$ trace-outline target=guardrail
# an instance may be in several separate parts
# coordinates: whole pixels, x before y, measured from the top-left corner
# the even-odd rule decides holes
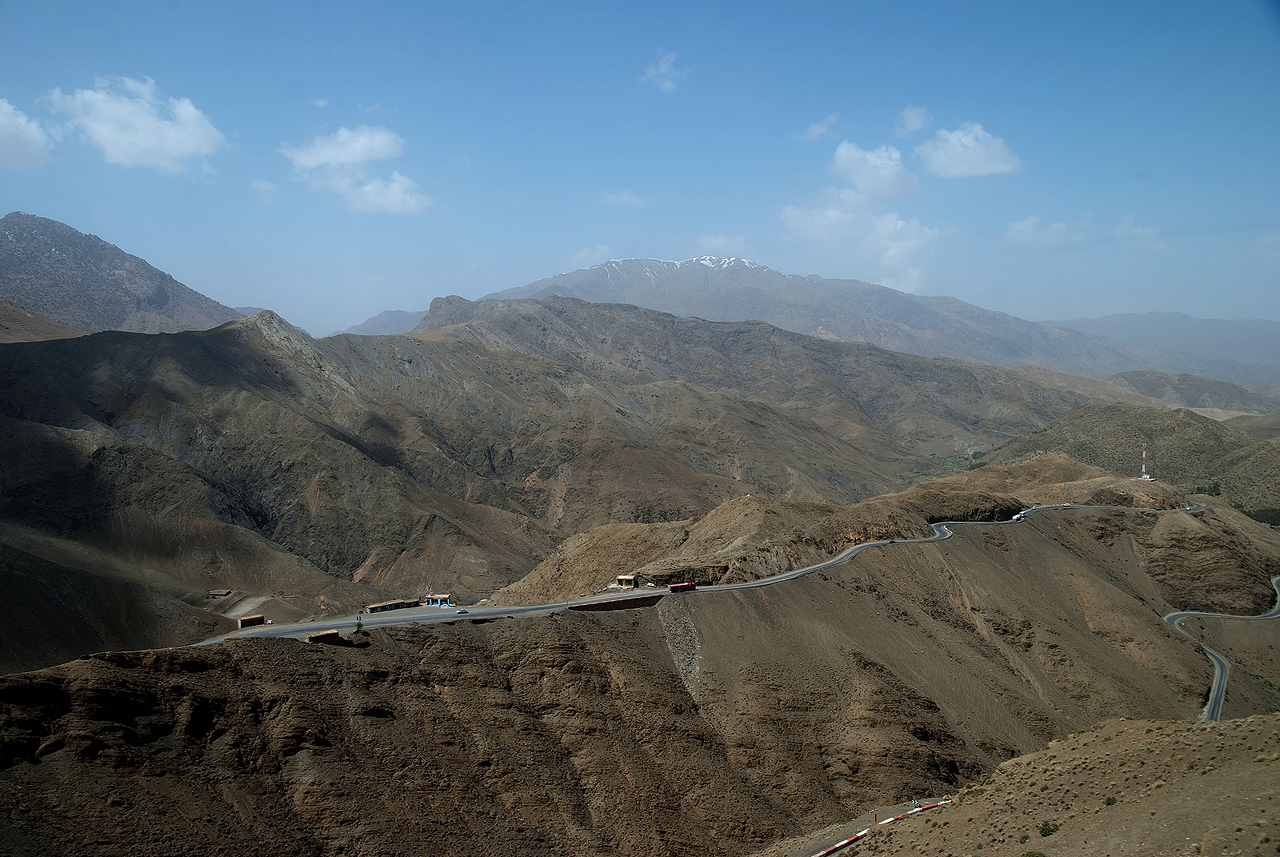
[[[851,845],[868,836],[877,828],[926,810],[950,804],[954,801],[945,799],[930,804],[914,807],[906,812],[878,821],[873,814],[873,825],[821,851],[815,853],[812,857],[827,857]]]

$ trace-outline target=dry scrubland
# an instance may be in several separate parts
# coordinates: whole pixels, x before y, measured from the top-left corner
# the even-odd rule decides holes
[[[885,545],[840,566],[775,588],[667,597],[648,609],[378,630],[337,648],[283,640],[233,642],[207,648],[97,655],[0,681],[0,846],[7,854],[238,854],[250,849],[289,855],[461,853],[575,855],[743,854],[816,842],[812,835],[877,806],[964,790],[959,806],[906,824],[868,847],[915,853],[1067,853],[1107,839],[1159,855],[1190,842],[1255,844],[1268,833],[1224,803],[1222,795],[1264,797],[1275,788],[1274,717],[1210,727],[1194,725],[1212,672],[1196,644],[1160,621],[1162,613],[1191,602],[1254,613],[1280,548],[1271,532],[1221,504],[1199,511],[1047,511],[1022,524],[958,527],[952,540],[925,545]],[[858,509],[740,499],[704,518],[715,526],[696,536],[696,557],[743,537],[773,556],[807,520],[813,549],[861,526],[909,525],[1006,508],[1009,495],[926,485]],[[989,468],[966,476],[984,487],[1076,502],[1140,488],[1155,505],[1179,505],[1176,493],[1057,460],[1044,472],[1077,480],[1038,481],[1030,470]],[[679,552],[671,524],[600,543]],[[1241,715],[1275,711],[1280,699],[1263,684],[1233,702]],[[1111,726],[1046,747],[1048,743],[1118,716],[1180,723]],[[576,586],[604,568],[600,558],[580,566]],[[1046,820],[1061,827],[1049,837],[1037,833]],[[1176,803],[1139,804],[1147,793]],[[1174,573],[1194,561],[1204,574]]]
[[[1280,852],[1280,715],[1271,714],[1215,724],[1124,720],[1110,721],[1051,744],[1047,749],[1004,763],[990,777],[959,792],[955,804],[882,827],[879,834],[845,852],[887,855],[992,855],[1002,857],[1077,855],[1081,854],[1135,857],[1224,857],[1228,855],[1274,855]],[[796,841],[757,852],[752,857],[806,857],[849,832],[837,827],[826,836]]]

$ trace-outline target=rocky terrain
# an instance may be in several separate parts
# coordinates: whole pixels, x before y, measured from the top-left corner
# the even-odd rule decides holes
[[[1046,454],[1015,466],[990,466],[962,475],[935,479],[895,495],[885,495],[848,507],[785,503],[757,497],[738,498],[696,519],[665,524],[608,524],[568,538],[529,575],[494,595],[495,604],[555,602],[602,589],[619,574],[634,574],[658,585],[690,579],[701,585],[743,582],[817,563],[852,545],[870,541],[931,537],[933,521],[1007,521],[1017,512],[1036,505],[1069,503],[1129,507],[1133,512],[1080,512],[1056,516],[1057,526],[1069,538],[1102,554],[1117,552],[1110,562],[1141,568],[1162,603],[1189,609],[1245,615],[1266,612],[1275,601],[1269,579],[1280,572],[1280,536],[1212,498],[1203,498],[1207,507],[1190,514],[1159,514],[1154,511],[1183,508],[1188,501],[1168,484],[1134,480],[1076,462],[1060,454]]]
[[[883,855],[956,855],[982,854],[1012,857],[1087,853],[1149,857],[1192,857],[1196,855],[1275,855],[1280,839],[1280,715],[1275,714],[1214,724],[1116,719],[1052,743],[1044,750],[1004,763],[987,779],[961,791],[953,804],[880,827],[877,835],[860,843],[850,852]],[[753,857],[806,857],[869,825],[870,816],[859,825],[841,825],[823,834],[753,853]]]
[[[668,596],[646,609],[382,629],[335,647],[284,640],[237,641],[200,649],[91,655],[62,666],[0,679],[0,839],[6,853],[228,854],[250,848],[293,854],[493,853],[498,854],[744,854],[815,833],[870,809],[916,796],[965,792],[960,807],[997,789],[1011,770],[1042,782],[1036,760],[997,766],[1104,719],[1193,719],[1202,702],[1211,669],[1194,643],[1159,618],[1198,584],[1151,576],[1144,546],[1167,527],[1200,527],[1206,540],[1184,560],[1259,526],[1225,508],[1216,513],[1142,510],[1044,512],[1020,524],[957,528],[952,540],[925,545],[890,545],[832,569],[766,589]],[[1113,766],[1080,784],[1095,763],[1058,761],[1038,809],[1075,836],[1094,838],[1077,817],[1105,793],[1131,803],[1156,786],[1153,779],[1125,782]],[[1030,820],[1002,821],[1003,797],[980,823],[958,832],[972,843],[1017,837]],[[1232,576],[1200,584],[1244,602],[1266,570],[1242,563]],[[1235,760],[1187,746],[1180,761],[1234,772]],[[1233,787],[1256,790],[1271,779],[1262,767],[1233,778]],[[1056,489],[1068,496],[1097,495],[1088,478]],[[1280,544],[1261,538],[1253,546],[1273,568]],[[1212,735],[1202,728],[1179,726],[1168,734]],[[1029,472],[1008,471],[1006,482],[1035,481]],[[905,505],[950,493],[906,494]],[[1275,709],[1276,696],[1245,703]]]
[[[11,569],[53,563],[67,580],[125,581],[124,599],[150,587],[147,604],[169,603],[173,620],[152,643],[173,642],[188,607],[211,610],[216,621],[258,611],[279,622],[429,591],[447,591],[465,603],[521,579],[563,539],[597,525],[680,521],[708,513],[732,498],[753,494],[790,502],[848,505],[968,460],[968,453],[1044,426],[1084,402],[1145,398],[1104,382],[900,355],[867,345],[821,341],[761,324],[716,324],[630,308],[554,299],[544,302],[443,302],[415,336],[312,339],[270,312],[213,329],[161,337],[115,332],[0,347],[0,489],[0,536],[15,554]],[[10,666],[40,667],[69,655],[66,641],[98,639],[105,648],[125,643],[116,630],[85,620],[76,634],[36,639],[39,658]],[[33,604],[81,604],[32,589]]]
[[[21,212],[12,212],[0,220],[0,298],[53,322],[86,331],[123,330],[148,333],[170,333],[183,330],[204,330],[236,318],[241,314],[193,290],[143,261],[92,235],[86,235],[63,223]]]
[[[1141,466],[1141,451],[1144,443],[1149,447],[1149,470],[1158,478],[1188,492],[1207,492],[1252,511],[1276,508],[1280,494],[1280,452],[1274,444],[1233,426],[1186,410],[1154,410],[1117,404],[1082,407],[1042,430],[1017,439],[995,450],[981,460],[1004,464],[1044,452],[1061,452],[1076,460],[1110,470],[1139,475]],[[1264,418],[1257,424],[1268,425]]]

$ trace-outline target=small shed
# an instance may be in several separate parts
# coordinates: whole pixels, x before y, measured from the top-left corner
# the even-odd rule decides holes
[[[239,622],[239,628],[245,628],[264,625],[267,623],[264,614],[253,614],[240,617]]]

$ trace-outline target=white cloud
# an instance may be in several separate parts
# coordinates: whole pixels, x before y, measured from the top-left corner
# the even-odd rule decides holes
[[[342,168],[364,164],[370,161],[399,157],[403,149],[404,140],[386,127],[362,125],[353,130],[343,127],[328,137],[318,136],[305,146],[298,148],[281,145],[276,151],[291,160],[295,168],[303,172],[321,168]]]
[[[324,108],[328,106],[328,101],[324,98],[315,98],[309,102],[314,106],[320,108]]]
[[[962,123],[955,131],[939,130],[933,138],[915,148],[914,154],[923,160],[928,170],[934,174],[943,177],[972,177],[1017,172],[1022,169],[1022,162],[1008,147],[1004,140],[985,131],[979,123]]]
[[[855,195],[869,201],[893,199],[911,196],[918,192],[918,179],[903,166],[900,152],[896,147],[883,145],[873,150],[865,150],[846,140],[837,145],[831,168],[833,172],[849,180],[854,187],[843,192],[849,202],[855,202]]]
[[[625,189],[614,192],[608,191],[602,191],[601,198],[603,202],[613,205],[619,205],[631,207],[639,207],[644,205],[644,201],[632,189]]]
[[[204,114],[187,98],[161,100],[153,79],[137,80],[122,77],[96,80],[93,90],[78,89],[69,96],[54,88],[48,95],[53,111],[69,115],[68,126],[79,128],[89,140],[101,150],[106,162],[126,166],[146,166],[171,174],[185,171],[192,160],[205,158],[225,145],[225,139]]]
[[[597,246],[580,250],[569,256],[566,260],[571,270],[587,267],[610,260],[613,255],[611,248],[605,245],[597,245]]]
[[[251,186],[258,194],[262,202],[267,203],[271,203],[275,201],[277,191],[277,187],[272,183],[268,181],[260,179],[256,179],[251,182]]]
[[[1160,238],[1161,232],[1157,229],[1137,225],[1131,216],[1126,216],[1121,218],[1112,236],[1116,241],[1130,244],[1151,250],[1162,251],[1168,247]]]
[[[808,141],[815,141],[823,138],[827,136],[838,121],[838,115],[833,113],[829,115],[821,121],[813,123],[804,131],[797,135],[800,139]]]
[[[695,245],[698,255],[711,255],[715,256],[744,258],[751,254],[751,249],[744,236],[731,236],[719,234],[711,235],[697,235]]]
[[[640,77],[641,82],[652,83],[664,92],[671,92],[684,82],[690,72],[689,68],[676,68],[677,54],[658,49],[658,58],[649,64],[644,75]]]
[[[1056,222],[1042,227],[1039,217],[1033,214],[1027,218],[1010,223],[1005,231],[1005,237],[1007,242],[1045,246],[1059,246],[1082,243],[1089,237],[1083,229],[1073,227],[1064,222]]]
[[[929,113],[925,108],[908,106],[901,113],[895,127],[895,134],[899,137],[908,136],[926,127],[929,123],[931,118]]]
[[[940,234],[937,228],[925,226],[917,220],[900,217],[897,212],[873,213],[830,202],[811,208],[788,206],[783,209],[781,218],[786,229],[798,238],[829,246],[851,261],[864,266],[883,284],[906,291],[914,291],[924,283],[925,275],[924,264]]]
[[[53,145],[53,140],[40,126],[38,122],[29,118],[21,111],[12,106],[7,100],[0,99],[0,167],[16,170],[36,168],[44,164]]]
[[[276,151],[289,159],[301,178],[305,178],[313,188],[343,196],[351,210],[363,213],[385,213],[408,214],[415,213],[432,204],[431,198],[421,192],[418,184],[397,171],[393,171],[390,178],[368,177],[368,166],[371,162],[399,157],[403,150],[404,140],[389,129],[379,126],[359,126],[353,130],[343,127],[329,136],[317,136],[304,146],[292,147],[282,144]]]
[[[431,198],[421,193],[418,184],[397,171],[393,171],[390,179],[376,178],[370,179],[345,190],[345,194],[353,211],[372,213],[392,213],[407,214],[414,213],[431,204]]]

